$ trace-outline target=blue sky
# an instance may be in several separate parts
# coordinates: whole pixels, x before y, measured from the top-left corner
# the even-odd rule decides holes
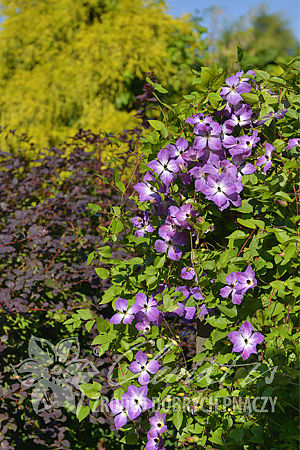
[[[241,15],[245,15],[252,8],[260,5],[263,1],[255,0],[218,0],[214,1],[198,0],[167,0],[169,7],[169,12],[177,16],[183,13],[193,13],[198,9],[200,15],[207,7],[216,6],[222,8],[227,17],[231,20],[238,19]],[[296,36],[300,39],[300,0],[272,0],[263,2],[271,13],[278,12],[285,18],[290,20],[290,26]],[[202,25],[207,26],[209,22],[206,18]]]

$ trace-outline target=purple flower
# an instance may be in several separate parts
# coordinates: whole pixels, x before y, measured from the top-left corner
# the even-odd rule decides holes
[[[132,308],[134,312],[136,315],[136,320],[141,321],[146,319],[152,322],[156,320],[157,320],[160,312],[157,307],[157,302],[153,299],[152,295],[148,300],[147,297],[144,293],[138,293],[135,297],[135,302]]]
[[[157,252],[162,253],[168,251],[168,257],[172,260],[178,261],[182,255],[182,251],[177,247],[186,245],[187,239],[185,232],[176,232],[176,225],[172,224],[173,223],[169,221],[165,221],[167,222],[159,228],[158,234],[164,239],[162,240],[160,239],[156,240],[154,247]]]
[[[167,425],[166,427],[165,422],[166,414],[161,414],[158,412],[156,412],[154,416],[149,419],[149,420],[151,427],[149,434],[155,435],[153,434],[159,434],[164,433],[167,429]]]
[[[181,271],[181,278],[183,279],[190,280],[194,278],[195,274],[195,270],[191,267],[184,267]]]
[[[147,386],[143,386],[139,387],[139,388],[133,385],[129,385],[127,393],[123,394],[121,401],[123,405],[125,405],[128,412],[127,412],[130,419],[133,420],[137,418],[144,410],[150,409],[154,406],[153,402],[147,397]]]
[[[245,272],[237,272],[236,276],[237,282],[235,289],[236,289],[237,294],[241,295],[245,294],[248,290],[248,289],[253,288],[257,285],[257,281],[255,278],[255,273],[251,266],[249,265],[246,270]]]
[[[166,150],[168,150],[172,158],[175,159],[177,164],[180,165],[184,166],[186,163],[183,157],[187,150],[189,145],[187,140],[183,138],[179,138],[176,142],[175,145],[171,144],[166,146]]]
[[[253,353],[257,354],[256,345],[262,343],[264,339],[264,337],[261,333],[257,332],[253,332],[252,326],[249,322],[245,321],[240,328],[240,332],[236,331],[232,332],[228,334],[229,340],[234,344],[232,351],[235,352],[240,352],[244,361],[246,359]]]
[[[229,200],[236,206],[241,206],[241,199],[237,194],[242,188],[241,184],[238,179],[234,179],[227,175],[215,178],[209,177],[207,181],[207,184],[201,191],[206,197],[208,200],[212,200],[218,207],[222,211],[230,205]]]
[[[151,328],[150,320],[146,319],[137,323],[136,323],[135,327],[141,332],[140,335],[142,336],[149,332],[150,332]]]
[[[233,147],[236,143],[236,139],[233,135],[232,137],[233,129],[233,127],[231,126],[226,122],[222,125],[222,135],[221,133],[222,145],[227,149]]]
[[[213,121],[213,119],[209,116],[204,116],[204,114],[202,113],[197,113],[199,114],[195,114],[192,118],[187,118],[185,122],[191,124],[191,125],[202,124],[207,125],[209,126]],[[195,128],[194,129],[195,131]]]
[[[160,176],[160,178],[165,185],[168,186],[170,185],[174,178],[176,173],[180,170],[176,161],[171,159],[171,155],[169,151],[165,149],[161,149],[157,155],[157,159],[149,162],[147,167],[149,167]]]
[[[122,401],[123,397],[122,396],[121,400],[113,399],[108,405],[112,412],[115,416],[114,418],[114,422],[116,429],[118,429],[122,427],[127,423],[128,419],[127,413],[125,405],[125,401]]]
[[[233,176],[231,177],[236,177],[237,175],[237,170],[236,166],[231,163],[228,159],[220,159],[218,155],[214,154],[210,154],[208,161],[206,163],[200,170],[214,177],[218,177],[218,176],[227,174]]]
[[[255,130],[251,136],[249,136],[245,135],[237,138],[237,145],[236,145],[230,149],[229,150],[230,154],[234,157],[238,155],[242,155],[242,160],[251,155],[252,150],[257,144],[260,140],[257,130]]]
[[[150,224],[149,220],[148,211],[144,211],[144,217],[142,218],[138,216],[134,217],[130,219],[134,227],[138,228],[134,233],[135,237],[144,237],[145,233],[146,232],[151,233],[156,229]]]
[[[139,373],[138,382],[142,385],[146,385],[150,382],[150,377],[149,373],[154,374],[158,371],[161,366],[160,365],[155,359],[153,359],[148,362],[147,363],[148,358],[146,354],[139,350],[136,355],[136,361],[134,361],[129,365],[129,369],[132,373],[136,374]]]
[[[251,107],[248,105],[243,105],[242,107],[233,113],[230,119],[225,122],[228,125],[235,127],[238,125],[241,127],[245,127],[251,123],[251,117],[253,113]]]
[[[196,211],[192,208],[191,204],[187,204],[183,205],[179,208],[175,206],[171,206],[169,209],[171,215],[171,219],[174,223],[180,227],[190,229],[191,225],[188,223],[186,219],[190,219],[194,216],[196,215]]]
[[[194,298],[194,299],[198,300],[202,300],[204,297],[202,295],[201,290],[198,286],[194,286],[196,287],[193,287],[189,289],[190,293]]]
[[[221,126],[216,122],[212,122],[209,126],[202,124],[196,124],[194,128],[194,132],[198,135],[195,139],[194,143],[194,147],[199,150],[203,150],[207,147],[212,150],[221,150],[222,146],[221,145],[221,139],[220,137],[222,130]]]
[[[299,146],[300,144],[300,138],[293,138],[288,141],[288,144],[286,148],[287,151],[291,149],[291,148],[295,146]]]
[[[161,198],[158,192],[157,188],[156,188],[150,184],[150,181],[154,181],[154,179],[152,175],[148,172],[147,172],[143,178],[143,182],[141,183],[137,183],[134,187],[134,188],[139,194],[139,200],[142,201],[150,201],[153,203],[160,203],[161,199]]]
[[[146,445],[146,450],[166,450],[164,446],[163,448],[163,442],[162,437],[158,434],[154,434],[149,431],[147,435],[147,440],[148,438]]]
[[[235,304],[241,304],[243,296],[242,294],[237,294],[236,290],[235,288],[238,282],[237,279],[237,272],[231,272],[226,278],[226,280],[227,286],[223,287],[220,291],[220,295],[224,298],[228,297],[231,293],[232,295],[232,303]]]
[[[185,322],[188,321],[192,320],[195,317],[197,309],[195,308],[197,307],[185,307]]]
[[[209,312],[205,305],[203,303],[200,308],[200,311],[198,313],[199,316],[203,316],[209,314]]]
[[[117,313],[112,316],[110,320],[110,323],[116,324],[120,324],[123,320],[124,325],[128,323],[131,324],[134,318],[135,310],[133,306],[128,309],[128,305],[127,300],[119,297],[116,302],[115,305],[115,309],[117,309],[121,313]]]
[[[238,76],[237,75],[233,75],[225,80],[227,85],[227,87],[222,87],[220,94],[221,98],[222,97],[228,102],[233,105],[236,105],[243,100],[240,94],[250,92],[251,88],[251,85],[243,80]]]
[[[269,170],[272,165],[272,161],[271,156],[272,158],[272,152],[274,151],[274,147],[270,144],[268,142],[265,146],[265,155],[262,156],[256,161],[256,165],[259,167],[264,166],[263,170],[265,174],[266,173],[268,169]]]
[[[246,163],[243,167],[239,169],[242,174],[245,175],[249,175],[255,172],[256,171],[256,167],[252,164],[250,163]]]

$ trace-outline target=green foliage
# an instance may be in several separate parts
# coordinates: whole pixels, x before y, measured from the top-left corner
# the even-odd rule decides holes
[[[154,250],[154,245],[159,236],[156,231],[136,238],[131,221],[133,201],[140,211],[155,209],[150,221],[157,230],[165,220],[150,202],[140,202],[134,195],[124,196],[118,208],[111,208],[110,226],[103,230],[103,248],[98,254],[97,262],[101,276],[109,272],[111,284],[102,297],[101,303],[111,303],[114,310],[118,297],[127,299],[129,307],[133,305],[137,293],[153,295],[163,316],[162,323],[152,324],[149,331],[141,335],[133,325],[121,323],[117,325],[101,323],[94,344],[100,345],[100,354],[119,355],[119,363],[112,366],[111,380],[118,380],[113,396],[119,400],[131,384],[137,385],[136,377],[128,368],[138,348],[164,365],[159,378],[148,385],[148,398],[158,397],[162,403],[159,412],[166,412],[169,435],[173,437],[169,448],[181,448],[182,444],[208,448],[245,449],[297,448],[297,437],[293,429],[297,407],[298,333],[300,282],[297,270],[299,266],[299,199],[297,190],[299,161],[298,147],[287,148],[288,139],[295,138],[298,127],[296,118],[299,114],[298,81],[298,60],[292,60],[282,65],[282,76],[271,77],[269,73],[258,70],[249,95],[243,98],[252,105],[255,119],[265,119],[264,123],[257,125],[261,140],[248,159],[254,164],[262,154],[266,143],[271,143],[275,148],[272,168],[266,173],[260,168],[250,175],[243,175],[242,206],[228,208],[222,212],[197,193],[190,199],[188,188],[182,184],[179,177],[170,185],[170,196],[176,206],[189,202],[200,213],[199,220],[189,219],[192,231],[181,260],[174,261]],[[154,160],[161,149],[175,142],[179,135],[193,142],[184,120],[197,112],[209,115],[222,108],[219,92],[225,77],[224,72],[213,65],[195,73],[194,90],[170,110],[162,110],[160,119],[150,122],[154,130],[151,137],[144,138],[142,150],[148,161]],[[206,307],[214,311],[205,317],[199,327],[210,326],[211,330],[201,352],[196,353],[196,342],[191,343],[192,351],[188,352],[185,332],[181,333],[180,323],[166,314],[175,310],[183,299],[183,294],[173,288],[187,282],[181,279],[181,268],[194,267],[197,276],[196,285],[201,289]],[[247,320],[266,338],[256,354],[245,363],[234,354],[227,336],[229,332],[235,331]],[[257,277],[257,288],[248,291],[241,305],[233,305],[230,299],[219,295],[229,273],[244,270],[250,263]],[[254,398],[276,400],[276,407],[265,412],[261,403],[259,408],[252,409]],[[141,440],[144,436],[136,425],[130,422],[123,427],[124,439],[131,439],[136,429]],[[203,301],[190,296],[185,306],[200,308]],[[167,403],[175,400],[180,408],[174,412],[167,407]],[[147,411],[142,417],[143,429],[147,431],[149,415]],[[276,118],[275,113],[284,108],[288,110],[282,118]],[[233,408],[234,402],[241,402],[240,408]],[[141,175],[148,170],[145,164],[141,169]],[[223,399],[230,402],[224,409]],[[157,187],[157,178],[151,183]],[[241,64],[244,56],[240,51]],[[188,403],[190,409],[183,408]],[[221,408],[213,407],[217,403]]]
[[[186,75],[190,66],[198,63],[204,44],[200,37],[202,29],[188,18],[176,19],[167,14],[164,2],[144,0],[75,0],[47,0],[22,2],[17,0],[6,0],[0,3],[5,21],[1,24],[0,55],[1,63],[0,74],[1,106],[0,123],[28,133],[41,145],[52,145],[81,128],[99,130],[99,128],[112,132],[121,131],[136,124],[134,105],[136,95],[141,92],[145,74],[153,71],[158,79],[168,80],[167,87],[173,95],[186,87]]]

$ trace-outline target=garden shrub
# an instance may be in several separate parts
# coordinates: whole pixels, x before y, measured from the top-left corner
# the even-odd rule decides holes
[[[79,425],[74,413],[58,408],[36,414],[32,408],[30,389],[23,389],[11,368],[28,358],[28,345],[32,336],[49,340],[55,344],[70,336],[70,327],[64,323],[71,311],[79,307],[92,309],[100,317],[109,316],[110,312],[106,305],[99,305],[98,299],[103,289],[109,286],[108,282],[99,280],[92,265],[87,267],[85,263],[90,252],[103,244],[98,227],[107,226],[107,213],[111,205],[119,204],[121,195],[101,180],[100,175],[111,181],[114,175],[111,167],[103,168],[100,158],[103,148],[121,145],[128,150],[122,160],[122,167],[129,170],[130,149],[139,138],[140,128],[117,137],[94,134],[90,131],[81,131],[58,148],[53,148],[39,153],[39,158],[33,161],[26,157],[33,145],[26,135],[18,136],[15,130],[4,128],[0,130],[7,139],[13,138],[21,151],[12,153],[0,151],[0,181],[1,191],[0,210],[0,345],[1,363],[0,378],[1,382],[0,395],[0,448],[94,448],[109,436],[112,448],[116,448],[109,426],[111,419],[100,416]],[[85,354],[99,369],[109,365],[109,359],[93,355],[87,332],[79,328],[77,333],[82,344],[81,355]],[[91,215],[89,205],[98,211],[97,215]]]
[[[134,102],[142,87],[146,73],[154,70],[159,80],[168,80],[169,91],[176,95],[185,89],[190,67],[198,68],[205,43],[202,37],[203,28],[188,17],[174,18],[166,12],[166,3],[160,0],[78,0],[74,2],[67,0],[45,0],[37,1],[3,0],[1,4],[1,14],[4,20],[1,24],[0,58],[2,62],[0,69],[1,103],[0,122],[32,136],[38,147],[56,145],[67,136],[76,133],[79,128],[120,132],[137,124],[134,114]]]
[[[299,110],[298,59],[282,65],[284,73],[276,78],[263,70],[251,70],[239,49],[240,72],[229,76],[215,65],[194,73],[194,90],[176,105],[164,105],[160,120],[149,120],[153,132],[144,138],[139,160],[139,178],[133,173],[131,186],[118,184],[123,193],[120,203],[111,209],[108,226],[101,228],[104,247],[90,255],[88,263],[97,264],[99,277],[112,283],[102,296],[99,304],[111,304],[114,310],[112,318],[93,326],[98,332],[93,342],[102,357],[112,357],[110,372],[100,379],[100,385],[84,384],[81,389],[91,400],[89,408],[113,413],[116,428],[122,432],[120,443],[146,449],[173,448],[199,448],[254,449],[297,448],[296,419],[298,350],[297,346],[300,279],[297,271],[299,254],[298,125]],[[89,415],[89,409],[78,407],[77,414],[80,421]],[[187,345],[189,338],[198,333],[191,349]],[[159,85],[151,83],[158,96],[163,91]],[[109,393],[109,408],[101,400]],[[120,248],[123,255],[114,257]],[[72,321],[76,330],[77,317]]]

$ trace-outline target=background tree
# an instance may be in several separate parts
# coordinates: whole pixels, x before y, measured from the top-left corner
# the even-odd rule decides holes
[[[169,81],[165,85],[173,94],[184,88],[188,67],[199,65],[199,60],[204,44],[200,37],[202,28],[189,18],[176,19],[166,13],[165,1],[158,0],[39,0],[3,0],[1,12],[5,18],[0,35],[0,105],[0,125],[8,125],[33,135],[34,140],[43,144],[51,145],[80,128],[105,129],[111,131],[121,130],[134,124],[133,104],[136,94],[141,93],[145,74],[154,70],[156,78]]]
[[[247,54],[248,62],[252,67],[263,68],[269,67],[281,74],[282,70],[275,62],[278,58],[288,60],[292,56],[296,56],[299,52],[299,44],[290,28],[288,20],[278,13],[269,14],[266,6],[262,4],[258,7],[251,10],[247,15],[232,23],[225,16],[221,8],[211,8],[211,24],[209,27],[208,40],[209,46],[206,61],[213,61],[218,65],[232,69],[237,60],[236,52],[237,46],[241,47]]]

